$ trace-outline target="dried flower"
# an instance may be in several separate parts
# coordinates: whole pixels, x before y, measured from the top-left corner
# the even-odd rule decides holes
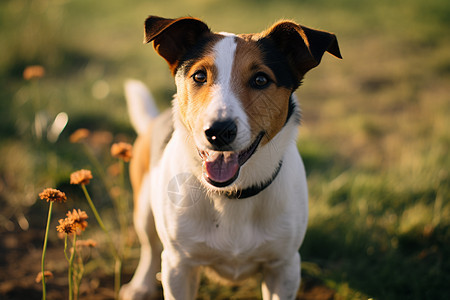
[[[90,131],[88,129],[82,128],[77,130],[70,135],[69,139],[71,143],[77,143],[81,142],[86,139],[90,135]]]
[[[44,276],[46,280],[52,278],[53,278],[53,273],[50,271],[44,271],[44,275]],[[43,273],[41,272],[39,272],[36,277],[35,281],[37,282],[35,283],[38,283],[42,281],[42,275]]]
[[[89,223],[85,220],[89,217],[88,216],[85,211],[81,211],[80,209],[77,210],[75,209],[74,208],[72,212],[69,211],[66,215],[68,220],[73,222],[74,226],[82,231],[84,231],[86,228],[88,224]]]
[[[100,131],[95,131],[91,133],[90,138],[90,144],[95,148],[100,148],[111,143],[113,139],[113,136],[111,132],[102,130],[98,130]]]
[[[58,220],[59,224],[61,224],[56,227],[58,232],[67,234],[71,234],[75,232],[76,228],[76,227],[74,224],[73,220],[71,220],[67,218],[63,219]]]
[[[121,171],[121,167],[120,163],[116,162],[108,167],[107,171],[109,175],[116,177],[116,176],[120,175]]]
[[[91,178],[92,179],[93,177],[91,172],[92,171],[83,169],[72,173],[70,176],[70,183],[73,184],[85,184],[83,185],[89,184]]]
[[[122,189],[119,187],[115,186],[111,188],[109,192],[110,192],[110,196],[114,198],[116,198],[120,197],[122,193]]]
[[[79,247],[84,247],[95,248],[97,246],[97,242],[91,239],[87,239],[89,240],[80,240],[76,241],[76,246]]]
[[[132,145],[124,142],[120,142],[112,145],[111,150],[111,155],[114,157],[119,158],[125,161],[125,162],[129,162],[132,156]]]
[[[67,198],[64,192],[62,192],[56,189],[50,188],[46,188],[48,189],[44,189],[44,191],[39,194],[39,196],[42,200],[46,200],[48,202],[57,202],[62,203],[66,201],[68,199]]]
[[[42,66],[38,65],[33,65],[25,68],[23,74],[23,78],[26,80],[37,79],[43,77],[45,74],[45,70]]]

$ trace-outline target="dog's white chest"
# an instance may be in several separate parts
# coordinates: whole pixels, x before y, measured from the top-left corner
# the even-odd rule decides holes
[[[201,208],[201,204],[197,208],[207,212],[202,221],[186,215],[186,219],[180,221],[185,225],[178,227],[176,240],[182,243],[183,252],[189,253],[190,258],[199,265],[207,266],[215,271],[223,277],[233,280],[239,280],[261,270],[263,265],[272,264],[283,258],[284,249],[290,246],[298,235],[296,222],[291,219],[290,224],[284,224],[286,215],[283,211],[261,211],[258,201],[264,204],[265,200],[260,197],[255,199],[209,202]]]
[[[230,226],[219,225],[211,230],[203,237],[203,241],[192,244],[192,258],[201,265],[206,265],[224,277],[233,280],[238,280],[245,277],[249,274],[254,273],[260,268],[261,264],[266,263],[270,256],[268,252],[270,247],[264,247],[267,242],[266,238],[263,233],[249,225]]]

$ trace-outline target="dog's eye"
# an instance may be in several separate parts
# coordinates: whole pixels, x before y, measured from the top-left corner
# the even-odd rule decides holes
[[[261,89],[266,87],[269,85],[270,81],[267,75],[263,73],[257,73],[253,78],[251,84],[254,88]]]
[[[197,83],[203,84],[204,83],[207,81],[207,76],[205,72],[203,71],[196,71],[193,76],[193,80]]]

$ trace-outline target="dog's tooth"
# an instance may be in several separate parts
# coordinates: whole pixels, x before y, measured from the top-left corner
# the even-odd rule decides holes
[[[227,162],[234,160],[236,160],[237,154],[236,152],[228,151],[223,153],[224,155],[224,160]]]
[[[213,151],[209,151],[208,153],[207,151],[206,161],[214,161],[220,158],[221,154],[222,155],[224,154],[221,152]]]

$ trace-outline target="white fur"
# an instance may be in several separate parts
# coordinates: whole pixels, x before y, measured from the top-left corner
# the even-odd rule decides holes
[[[278,175],[268,187],[255,196],[244,199],[231,199],[210,190],[210,186],[204,182],[198,156],[185,126],[181,125],[175,98],[173,111],[175,130],[158,163],[153,166],[145,178],[140,192],[138,213],[135,217],[135,225],[142,244],[139,266],[131,282],[121,290],[121,299],[147,299],[155,295],[155,279],[159,258],[156,257],[160,249],[159,241],[155,237],[155,228],[163,246],[161,268],[165,299],[195,299],[199,278],[200,267],[206,267],[231,280],[239,280],[259,272],[263,274],[262,292],[264,299],[294,299],[300,282],[300,257],[298,251],[306,232],[308,211],[306,177],[302,161],[296,147],[297,124],[292,118],[268,144],[259,147],[255,153],[241,168],[240,175],[229,189],[243,188],[270,179],[280,160],[284,162]],[[238,101],[231,92],[230,78],[233,55],[233,45],[231,36],[220,41],[215,49],[219,78],[216,92],[218,96],[211,105],[209,113],[216,116],[231,114],[246,122]],[[130,113],[133,119],[143,118],[141,114]],[[139,124],[145,121],[135,119],[134,123]]]
[[[147,129],[150,122],[153,119],[160,113],[156,105],[150,92],[147,88],[142,82],[137,80],[130,79],[125,82],[125,93],[127,101],[128,111],[130,118],[132,124],[138,134],[144,134]]]
[[[209,125],[217,121],[228,119],[234,120],[238,129],[238,134],[234,141],[230,146],[237,150],[242,150],[246,148],[250,145],[250,139],[251,133],[249,129],[248,119],[242,107],[241,103],[232,90],[232,72],[233,62],[235,57],[236,47],[235,35],[227,33],[223,39],[216,44],[214,48],[215,66],[217,67],[218,75],[211,92],[212,96],[211,101],[205,111],[203,124]],[[206,149],[210,146],[204,134],[199,134],[194,136],[195,142],[200,149]],[[204,128],[198,128],[196,132],[204,133]]]

